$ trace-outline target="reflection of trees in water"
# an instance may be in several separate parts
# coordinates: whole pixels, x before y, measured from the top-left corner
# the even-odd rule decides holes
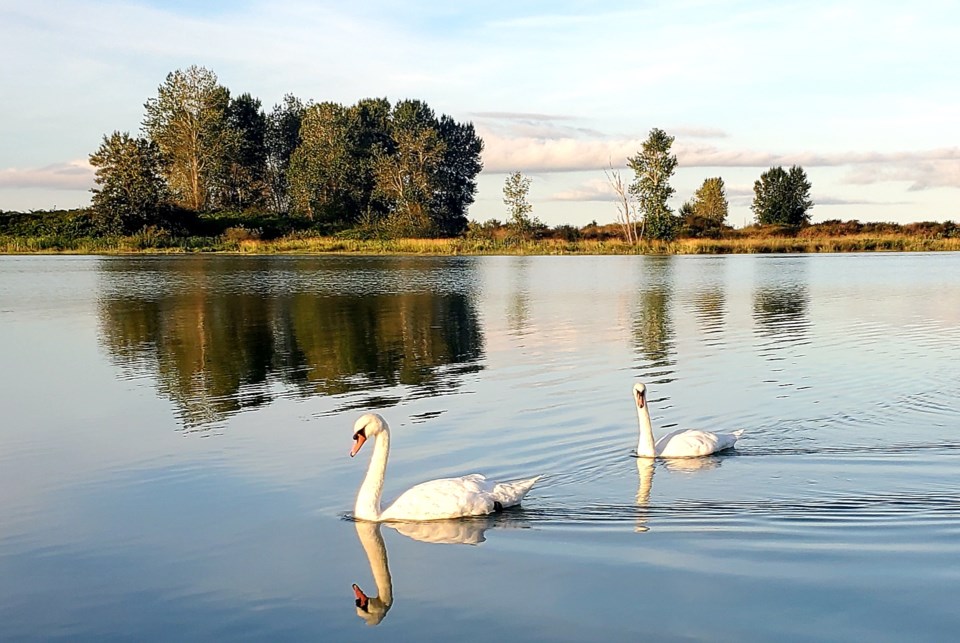
[[[442,388],[450,382],[439,376],[438,367],[453,364],[467,364],[467,371],[479,370],[476,363],[482,355],[482,334],[476,313],[469,298],[462,294],[414,293],[410,294],[357,297],[340,296],[319,298],[307,295],[297,295],[290,303],[291,325],[298,353],[302,353],[309,367],[304,378],[320,394],[338,394],[356,390],[360,381],[366,380],[362,387],[404,385],[429,389]]]
[[[528,285],[530,261],[529,257],[511,257],[513,265],[510,270],[513,280],[513,285],[508,303],[506,314],[508,328],[515,333],[519,334],[524,332],[529,324],[530,312],[529,292]]]
[[[720,288],[699,290],[696,294],[694,300],[695,313],[702,331],[708,333],[721,331],[723,327],[726,310],[726,300],[724,291]]]
[[[262,404],[267,398],[265,383],[272,368],[274,352],[270,318],[261,298],[242,295],[210,297],[204,291],[152,301],[125,299],[101,302],[102,342],[118,361],[136,375],[156,376],[158,388],[178,405],[186,425],[195,425],[218,419],[242,408]]]
[[[185,426],[194,427],[219,420],[239,410],[270,402],[280,383],[302,395],[347,393],[377,387],[403,385],[425,394],[458,386],[463,374],[481,369],[482,333],[474,305],[468,294],[423,292],[355,296],[302,293],[273,296],[269,293],[239,294],[214,291],[209,283],[199,282],[165,292],[142,287],[125,289],[119,273],[100,302],[101,342],[121,366],[134,376],[155,376],[159,390],[176,404]]]
[[[640,357],[652,367],[662,368],[673,364],[672,356],[675,334],[671,312],[672,294],[672,268],[671,257],[647,257],[641,265],[643,282],[636,300],[636,309],[633,327],[633,336],[636,350]]]
[[[802,257],[758,261],[756,265],[756,284],[754,292],[753,316],[762,335],[805,336],[809,326],[808,314],[809,300],[807,268],[808,262]]]
[[[726,257],[712,257],[703,259],[696,264],[702,273],[697,276],[697,287],[694,292],[693,301],[694,314],[701,331],[705,333],[716,333],[722,331],[725,320],[726,308],[725,274],[727,266]]]

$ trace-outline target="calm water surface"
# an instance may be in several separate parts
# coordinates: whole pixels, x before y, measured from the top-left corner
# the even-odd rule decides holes
[[[0,640],[636,641],[942,641],[956,639],[960,623],[960,254],[830,256],[402,258],[308,257],[1,257],[0,269]],[[349,459],[353,421],[367,409],[382,412],[394,431],[385,499],[424,479],[478,471],[505,478],[544,473],[523,507],[489,519],[378,527],[349,520],[370,453]],[[695,462],[647,464],[630,456],[638,435],[631,386],[646,382],[656,432],[681,427],[747,431],[735,452]],[[365,613],[354,606],[353,582],[374,597]]]

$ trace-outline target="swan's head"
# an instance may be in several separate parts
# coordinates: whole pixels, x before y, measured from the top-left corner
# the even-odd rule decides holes
[[[381,415],[373,413],[363,414],[355,423],[353,438],[354,444],[350,454],[351,457],[355,456],[366,440],[374,437],[386,429],[386,423]]]
[[[391,606],[383,601],[380,597],[368,597],[357,584],[352,584],[355,595],[355,602],[357,615],[365,621],[370,626],[375,626],[379,624],[386,615]]]
[[[637,407],[640,409],[644,408],[646,404],[646,388],[644,384],[639,382],[634,384],[633,389],[634,396]]]

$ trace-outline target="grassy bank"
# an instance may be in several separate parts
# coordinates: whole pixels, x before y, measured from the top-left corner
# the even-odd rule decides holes
[[[819,253],[892,251],[907,252],[960,250],[960,237],[943,238],[894,234],[878,235],[863,234],[808,238],[798,237],[745,237],[726,239],[682,239],[667,243],[649,242],[634,248],[617,239],[565,241],[557,239],[546,239],[519,243],[486,239],[416,239],[364,240],[293,235],[270,240],[248,239],[227,239],[223,237],[176,237],[160,234],[143,234],[126,237],[72,237],[56,235],[25,237],[0,235],[0,254],[121,254],[158,253],[315,254],[401,254],[424,255],[552,255],[575,254],[600,255],[635,254],[747,254],[770,253]]]

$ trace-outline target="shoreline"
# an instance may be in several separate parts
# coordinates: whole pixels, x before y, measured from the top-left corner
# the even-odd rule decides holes
[[[271,240],[249,239],[230,241],[215,237],[156,238],[132,237],[67,239],[54,237],[0,237],[0,255],[58,254],[63,255],[201,254],[264,255],[304,255],[323,254],[455,256],[620,255],[640,255],[803,254],[867,252],[939,252],[960,251],[960,238],[952,237],[939,238],[904,235],[847,235],[824,237],[777,237],[720,239],[681,239],[669,242],[645,242],[635,247],[618,240],[592,240],[566,241],[551,239],[526,242],[508,242],[483,239],[415,239],[361,240],[330,237],[283,237]]]

